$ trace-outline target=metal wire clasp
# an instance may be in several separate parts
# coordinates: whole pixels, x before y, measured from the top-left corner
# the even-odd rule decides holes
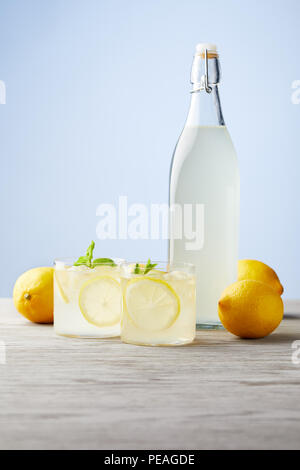
[[[191,93],[193,93],[204,90],[208,93],[210,94],[212,92],[212,88],[209,84],[208,67],[208,51],[209,50],[205,49],[205,54],[204,58],[205,62],[204,64],[205,68],[205,73],[203,77],[201,78],[201,82],[200,87],[197,88],[192,90]]]
[[[208,52],[206,48],[205,51],[205,76],[204,81],[205,79],[205,90],[207,93],[211,93],[212,92],[212,88],[209,84],[208,69]]]

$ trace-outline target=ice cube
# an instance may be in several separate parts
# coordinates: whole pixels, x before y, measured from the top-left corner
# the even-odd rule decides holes
[[[85,265],[81,265],[79,266],[71,266],[67,269],[70,271],[79,272],[90,272],[91,270],[92,269]]]
[[[55,269],[58,270],[62,270],[66,268],[66,266],[65,262],[61,261],[55,261]]]
[[[164,277],[167,280],[186,280],[190,277],[188,273],[181,271],[173,271],[166,273]]]

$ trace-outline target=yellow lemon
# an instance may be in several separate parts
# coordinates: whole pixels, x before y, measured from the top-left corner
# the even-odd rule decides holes
[[[281,296],[284,290],[276,273],[273,269],[264,263],[256,260],[250,260],[246,259],[244,260],[239,260],[238,265],[238,280],[245,280],[249,279],[263,282],[267,284],[278,292]]]
[[[22,274],[16,281],[13,292],[13,298],[15,307],[24,317],[33,322],[38,323],[53,323],[53,268],[46,267],[32,269]]]
[[[283,317],[283,303],[279,294],[270,286],[259,281],[251,280],[243,280],[235,283],[226,288],[223,293],[219,302],[218,309],[220,319],[223,325],[228,331],[237,336],[244,338],[261,338],[266,336],[276,329],[280,323]]]

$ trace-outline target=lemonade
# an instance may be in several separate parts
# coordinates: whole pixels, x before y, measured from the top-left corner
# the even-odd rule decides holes
[[[122,267],[123,311],[121,326],[121,338],[123,342],[144,345],[158,346],[169,345],[180,345],[190,343],[194,340],[196,320],[196,303],[194,266],[189,264],[177,264],[167,265],[160,262],[151,269],[147,268],[150,262],[146,264],[140,264],[124,263]]]
[[[185,239],[174,239],[171,225],[170,252],[170,260],[192,262],[196,265],[197,273],[197,323],[201,328],[217,326],[219,322],[218,311],[218,301],[223,290],[230,284],[236,281],[237,275],[238,250],[239,202],[239,179],[236,155],[226,126],[186,126],[179,141],[173,162],[170,192],[170,204],[179,204],[183,207],[186,202],[195,205],[201,202],[204,206],[204,244],[201,250],[187,250]]]
[[[196,48],[192,69],[191,80],[193,85],[191,103],[186,123],[176,146],[171,164],[169,198],[170,206],[184,208],[186,204],[191,204],[194,208],[201,205],[203,216],[198,226],[198,234],[202,233],[203,246],[193,247],[187,243],[185,237],[177,238],[177,223],[170,223],[170,233],[169,256],[172,262],[181,261],[195,263],[197,278],[197,326],[201,329],[221,327],[218,315],[218,301],[223,290],[237,279],[239,220],[239,172],[237,156],[229,133],[224,121],[219,94],[220,71],[219,56],[216,45],[211,44],[199,44]]]
[[[115,260],[104,258],[92,261],[81,257],[77,262],[73,260],[56,260],[54,272],[54,329],[58,335],[94,338],[101,338],[119,336],[120,332],[120,323],[122,308],[122,295],[120,281],[120,260]]]

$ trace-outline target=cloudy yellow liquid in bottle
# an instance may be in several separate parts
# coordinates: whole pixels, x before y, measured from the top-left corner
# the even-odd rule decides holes
[[[201,248],[189,249],[189,245],[184,237],[177,239],[174,234],[174,229],[171,222],[169,253],[171,262],[190,262],[196,266],[197,286],[196,292],[197,302],[197,327],[202,328],[217,328],[220,324],[217,305],[222,292],[227,286],[235,281],[237,276],[239,216],[239,174],[237,156],[228,131],[224,122],[219,98],[218,85],[220,78],[219,62],[216,47],[212,45],[198,45],[192,69],[192,77],[193,89],[191,105],[187,121],[176,147],[172,162],[170,178],[170,204],[184,206],[185,204],[200,205],[203,209],[203,216],[201,227],[196,228],[202,232],[202,241]],[[208,82],[204,82],[207,71]],[[207,69],[205,64],[207,57]]]

